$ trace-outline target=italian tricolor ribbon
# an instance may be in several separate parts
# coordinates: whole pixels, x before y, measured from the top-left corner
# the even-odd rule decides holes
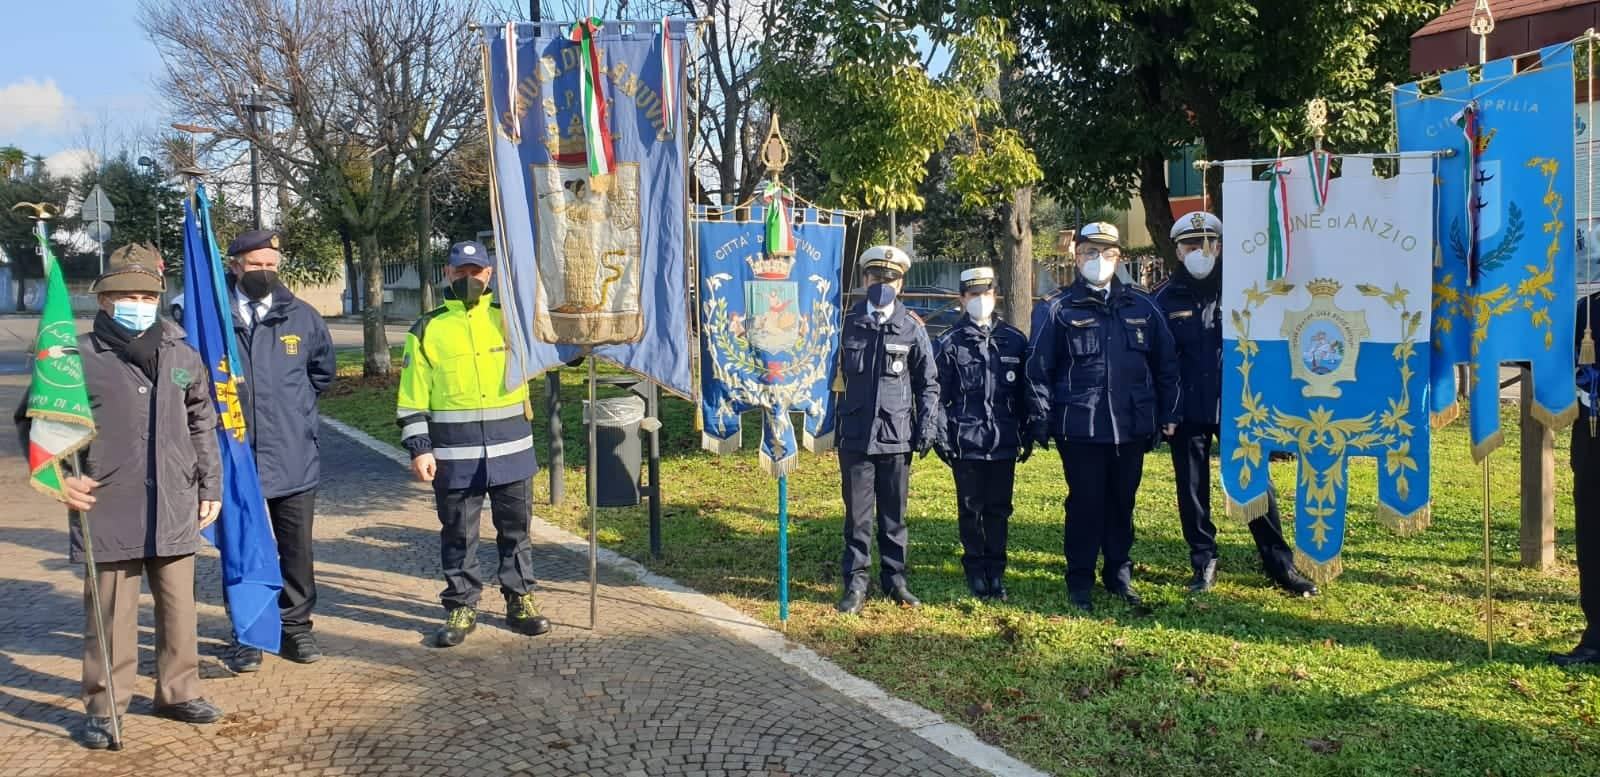
[[[760,197],[766,208],[764,220],[766,229],[765,243],[768,255],[778,257],[793,256],[796,252],[796,247],[792,221],[793,194],[780,184],[774,181],[768,181],[763,186]]]
[[[1333,156],[1330,152],[1315,150],[1308,154],[1308,166],[1312,187],[1314,203],[1319,212],[1323,210],[1326,204],[1331,176],[1331,164]]]
[[[661,24],[661,95],[665,133],[669,136],[675,135],[677,116],[677,89],[678,83],[675,66],[675,54],[670,34],[670,17],[664,17]]]
[[[1286,273],[1290,258],[1289,240],[1290,232],[1287,181],[1290,171],[1282,160],[1277,160],[1260,178],[1270,183],[1272,189],[1268,197],[1267,273],[1266,278],[1269,282],[1281,279]]]
[[[517,81],[518,76],[517,55],[517,22],[508,22],[505,27],[504,37],[506,60],[509,114],[512,118],[509,129],[511,143],[521,143],[521,119],[520,98]]]
[[[601,20],[593,17],[573,23],[568,39],[581,46],[580,86],[582,119],[584,124],[589,175],[597,177],[614,173],[616,166],[603,89],[604,75],[599,52],[594,43],[594,37],[602,28]]]
[[[1475,285],[1478,281],[1480,269],[1477,236],[1479,231],[1480,189],[1480,172],[1479,127],[1478,106],[1473,101],[1452,117],[1452,121],[1461,129],[1467,142],[1468,177],[1466,210],[1468,217],[1466,244],[1470,283]]]

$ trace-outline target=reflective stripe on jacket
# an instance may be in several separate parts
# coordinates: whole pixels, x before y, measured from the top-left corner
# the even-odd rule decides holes
[[[501,308],[486,293],[470,311],[461,302],[447,295],[444,304],[423,315],[407,334],[397,404],[397,418],[404,446],[413,457],[432,452],[438,466],[435,484],[449,490],[495,486],[531,477],[537,470],[531,423],[526,414],[527,388],[524,384],[508,391],[503,387],[507,352]]]

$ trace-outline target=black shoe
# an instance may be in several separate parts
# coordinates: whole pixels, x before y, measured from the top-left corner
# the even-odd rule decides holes
[[[235,674],[253,673],[261,670],[263,658],[261,650],[237,643],[231,646],[230,651],[223,659],[225,665]]]
[[[912,609],[919,608],[921,604],[920,600],[909,591],[908,588],[903,585],[893,589],[888,595],[888,598],[897,603],[901,607],[907,609]]]
[[[1114,596],[1121,599],[1130,607],[1137,607],[1142,605],[1142,598],[1130,587],[1119,590],[1108,590]]]
[[[314,637],[311,632],[301,632],[292,634],[285,633],[282,637],[279,657],[301,664],[309,664],[321,660],[323,655]]]
[[[1008,600],[1008,593],[1003,583],[1003,576],[994,576],[987,579],[987,586],[990,598],[992,598],[1002,602]]]
[[[1079,610],[1085,614],[1092,614],[1094,610],[1091,595],[1087,592],[1069,592],[1069,601],[1071,606]]]
[[[449,610],[445,623],[435,634],[434,639],[435,645],[442,648],[453,647],[460,644],[475,628],[477,615],[476,611],[473,607],[459,606]]]
[[[223,711],[218,707],[204,698],[196,698],[178,704],[157,708],[155,712],[158,716],[182,722],[194,724],[209,724],[218,722],[223,716]]]
[[[1194,568],[1194,574],[1188,586],[1188,592],[1193,593],[1202,593],[1210,590],[1214,587],[1217,563],[1216,559],[1211,559],[1205,565]]]
[[[1595,647],[1580,645],[1569,653],[1561,654],[1553,654],[1549,655],[1549,661],[1557,666],[1566,667],[1600,664],[1600,647]]]
[[[989,581],[985,578],[974,573],[969,572],[966,576],[967,584],[971,595],[977,598],[988,598],[991,594],[991,587]]]
[[[100,750],[109,748],[113,746],[113,722],[110,717],[88,716],[78,734],[78,741],[83,747],[93,750]]]
[[[1287,593],[1295,597],[1306,598],[1317,596],[1321,593],[1317,586],[1294,569],[1290,568],[1272,576],[1274,583]]]
[[[550,631],[551,626],[549,619],[539,613],[533,592],[529,592],[508,598],[507,603],[507,626],[514,632],[528,636],[542,635]]]
[[[836,609],[839,613],[847,615],[856,615],[862,611],[865,601],[865,592],[858,589],[852,588],[846,590],[845,594],[836,605]]]

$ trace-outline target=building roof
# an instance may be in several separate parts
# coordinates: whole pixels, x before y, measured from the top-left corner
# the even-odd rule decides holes
[[[1570,41],[1582,36],[1587,29],[1600,26],[1600,0],[1495,0],[1490,4],[1496,27],[1488,39],[1488,58],[1493,59],[1526,53],[1548,45]],[[1413,34],[1411,41],[1411,71],[1421,74],[1452,69],[1478,63],[1478,39],[1468,31],[1475,4],[1474,0],[1457,0],[1451,8]]]
[[[1594,0],[1496,0],[1490,4],[1491,14],[1497,23],[1535,14],[1560,10],[1568,7],[1593,4]],[[1475,6],[1475,0],[1457,0],[1451,8],[1416,32],[1412,37],[1416,38],[1446,32],[1468,29]]]

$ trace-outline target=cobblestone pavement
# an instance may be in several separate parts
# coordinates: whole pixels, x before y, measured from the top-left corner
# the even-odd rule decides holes
[[[83,751],[69,736],[82,717],[77,696],[82,634],[81,571],[67,564],[64,511],[28,487],[14,434],[0,434],[0,493],[11,494],[0,516],[0,775],[317,775],[964,775],[980,773],[921,738],[620,574],[602,577],[599,631],[588,631],[586,558],[546,543],[535,548],[543,608],[556,624],[553,633],[535,639],[506,631],[499,594],[486,591],[478,630],[459,648],[438,651],[423,644],[440,619],[436,523],[428,490],[409,482],[394,464],[325,427],[321,436],[324,477],[316,528],[319,595],[315,627],[328,658],[307,667],[269,657],[261,673],[233,677],[217,658],[227,631],[214,552],[207,550],[198,563],[203,691],[229,713],[219,726],[190,726],[151,716],[154,665],[149,596],[143,598],[141,675],[125,725],[128,748],[117,753]],[[22,375],[0,375],[0,408],[14,409],[26,382]],[[493,543],[485,542],[481,561],[492,571]]]

